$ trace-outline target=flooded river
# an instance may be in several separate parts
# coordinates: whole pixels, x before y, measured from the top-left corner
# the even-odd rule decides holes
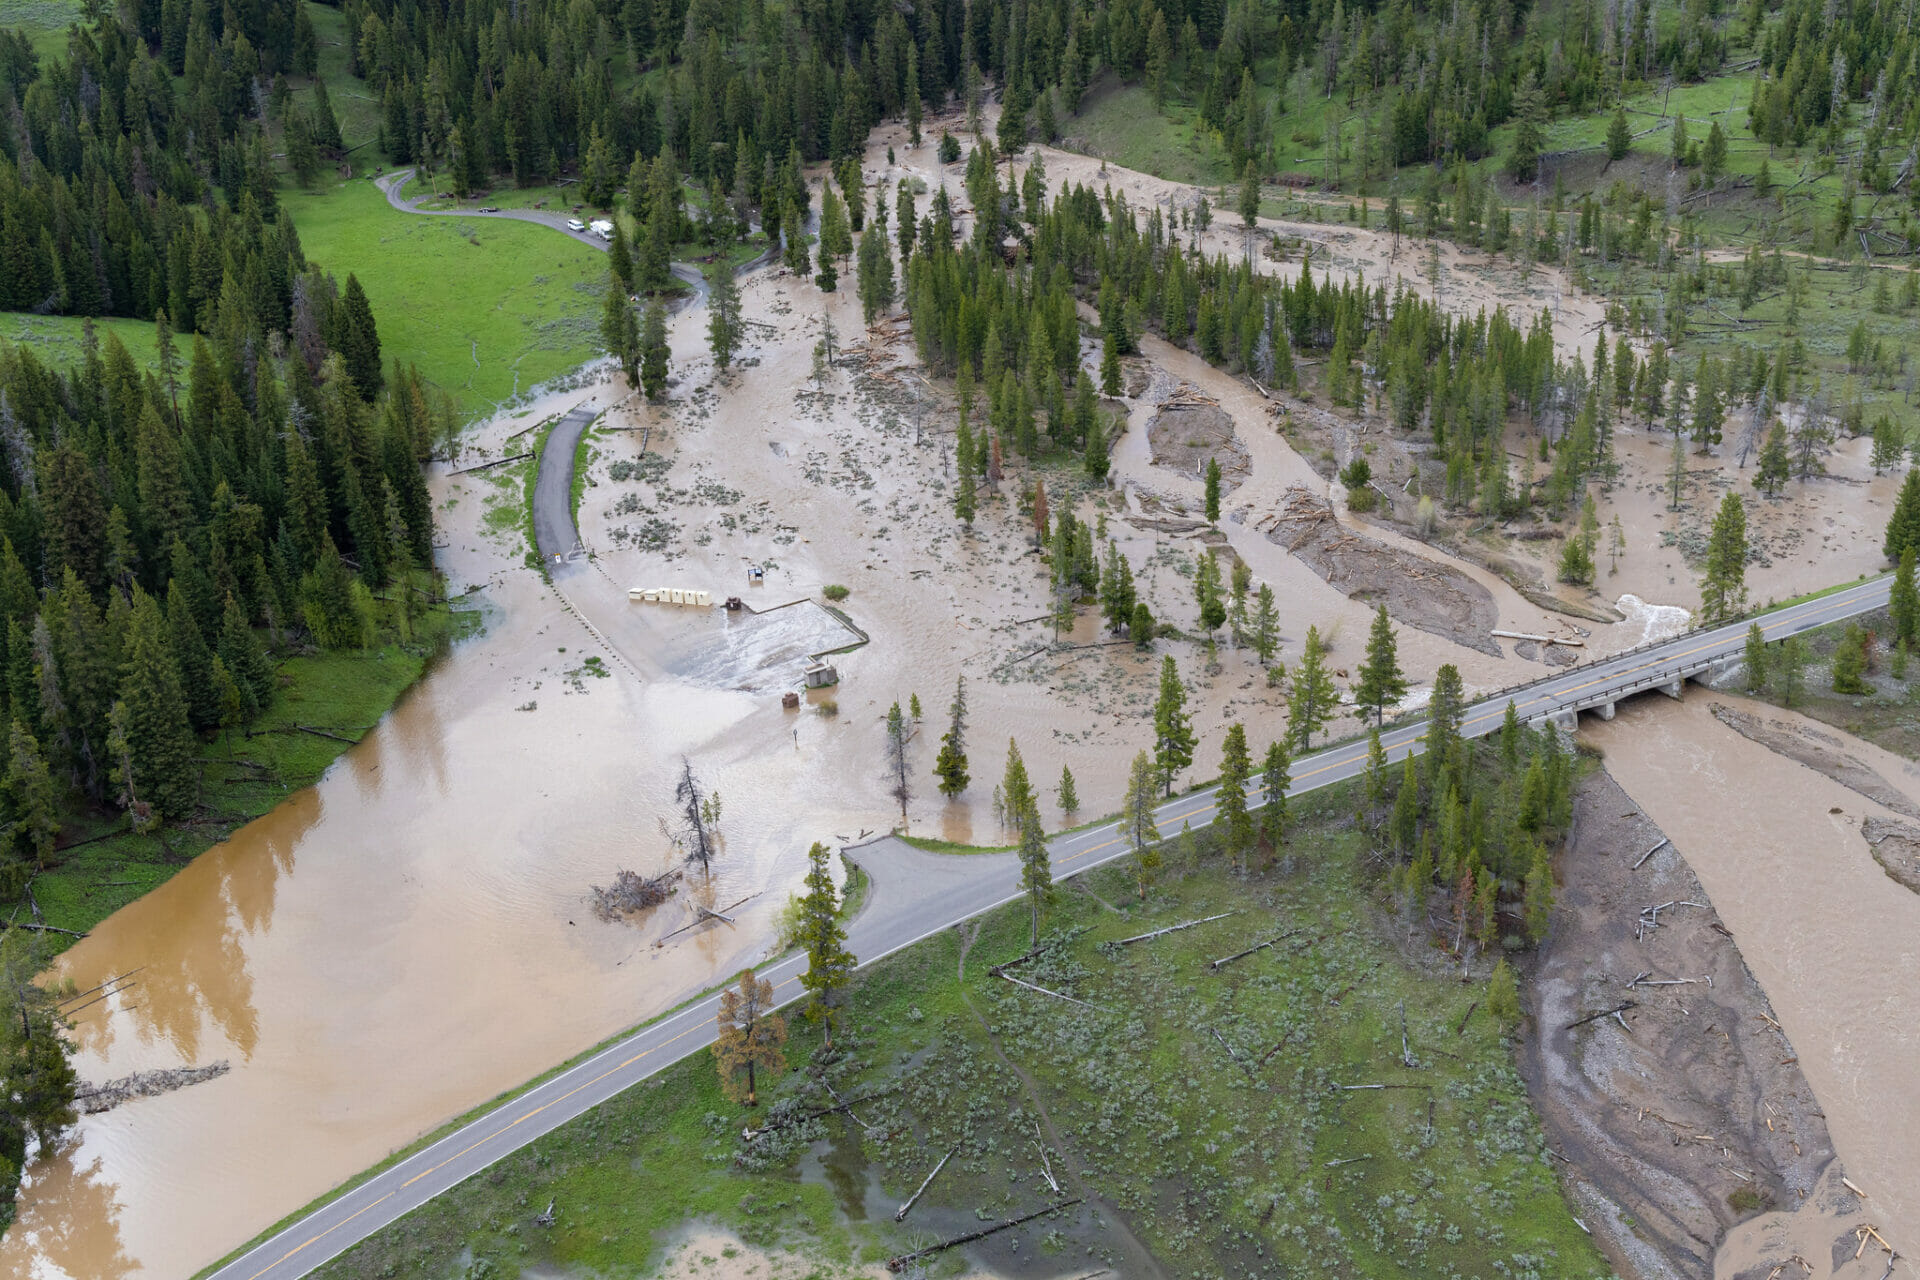
[[[143,1069],[230,1060],[233,1071],[210,1082],[85,1119],[55,1157],[32,1166],[17,1221],[0,1245],[0,1278],[184,1277],[419,1133],[703,987],[760,951],[782,894],[763,893],[744,908],[737,930],[708,924],[657,950],[650,939],[685,922],[691,896],[723,906],[796,876],[816,816],[803,805],[752,805],[736,769],[751,754],[758,785],[795,795],[822,745],[807,725],[795,738],[777,718],[743,723],[755,702],[746,695],[584,676],[568,680],[587,653],[585,632],[541,597],[547,588],[524,573],[499,591],[488,634],[465,642],[325,777],[111,918],[62,958],[61,970],[83,988],[140,967],[126,995],[83,1012],[76,1033],[79,1073],[94,1081]],[[709,885],[695,879],[641,928],[596,921],[583,895],[623,865],[652,875],[670,856],[659,825],[680,751],[691,751],[728,803],[723,825],[728,845]]]
[[[1712,717],[1709,705],[1719,700],[1763,716],[1811,725],[1793,714],[1692,688],[1682,704],[1653,696],[1623,706],[1614,722],[1583,724],[1583,734],[1605,750],[1608,770],[1684,855],[1732,932],[1749,967],[1767,993],[1822,1109],[1846,1175],[1869,1193],[1869,1210],[1885,1235],[1904,1251],[1920,1244],[1920,1016],[1920,898],[1885,875],[1859,833],[1863,816],[1893,816],[1856,792],[1741,736]],[[1920,799],[1920,777],[1914,765],[1857,740],[1845,739],[1843,748],[1914,799]],[[1718,1273],[1750,1274],[1723,1257]]]

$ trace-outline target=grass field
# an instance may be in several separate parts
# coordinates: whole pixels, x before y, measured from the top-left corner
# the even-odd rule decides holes
[[[1064,146],[1170,180],[1201,184],[1218,184],[1230,181],[1228,158],[1218,142],[1195,124],[1196,111],[1169,100],[1163,113],[1155,110],[1149,93],[1144,86],[1107,81],[1089,91],[1078,115],[1060,121]]]
[[[604,254],[541,226],[507,220],[418,217],[393,210],[373,183],[357,179],[308,192],[284,192],[282,199],[295,218],[307,255],[343,280],[349,272],[357,274],[373,306],[386,359],[418,364],[425,376],[457,398],[462,409],[475,414],[597,355],[599,313],[606,270]]]
[[[1175,1274],[1599,1275],[1607,1270],[1568,1213],[1502,1034],[1483,1010],[1461,1023],[1481,989],[1402,958],[1368,897],[1346,795],[1304,797],[1287,863],[1243,878],[1226,873],[1206,848],[1173,853],[1170,880],[1139,907],[1124,871],[1112,868],[1058,893],[1047,921],[1053,946],[1020,976],[1096,1007],[1054,1001],[990,977],[986,969],[1026,950],[1026,909],[1016,906],[987,917],[974,938],[949,930],[860,975],[834,1058],[816,1054],[818,1032],[795,1021],[787,1074],[762,1089],[763,1108],[831,1105],[820,1079],[846,1097],[884,1094],[860,1109],[866,1132],[838,1118],[810,1121],[745,1145],[741,1109],[721,1097],[710,1056],[702,1053],[555,1132],[384,1231],[318,1273],[339,1278],[413,1274],[627,1274],[651,1261],[690,1219],[722,1225],[756,1245],[798,1247],[824,1265],[872,1261],[1046,1204],[1036,1133],[1071,1194],[1096,1193],[1106,1206],[1013,1233],[1026,1266],[1036,1252],[1059,1268],[1113,1266],[1114,1238],[1099,1217],[1115,1211]],[[958,1152],[904,1230],[870,1210],[902,1201],[950,1147]],[[1121,950],[1112,941],[1175,922],[1236,909],[1232,918]],[[1291,930],[1284,943],[1209,974],[1206,962]],[[558,1204],[555,1228],[528,1225],[550,1199]],[[1415,1066],[1401,1063],[1401,1003]],[[1400,1090],[1340,1091],[1352,1083],[1411,1084]],[[935,1261],[933,1274],[955,1273],[959,1258]]]
[[[61,837],[66,846],[33,881],[33,892],[49,925],[81,932],[153,888],[240,825],[271,810],[295,790],[315,782],[348,744],[295,729],[299,724],[355,740],[371,728],[423,671],[458,623],[459,617],[441,605],[416,622],[413,638],[402,644],[385,624],[396,606],[381,604],[386,643],[362,652],[330,652],[290,658],[278,664],[283,689],[247,735],[201,742],[203,822],[166,828],[162,839],[126,833],[120,816],[103,811],[68,814]],[[60,934],[46,937],[63,945],[71,941]],[[0,903],[0,911],[11,910],[14,903]]]
[[[78,0],[0,0],[0,27],[22,29],[28,34],[35,50],[43,60],[54,54],[65,55],[67,27],[81,18],[81,6]]]
[[[15,344],[32,350],[39,360],[51,367],[66,367],[83,359],[83,329],[86,322],[82,317],[32,315],[24,313],[0,312],[0,344]],[[102,342],[108,332],[116,334],[136,363],[143,369],[157,369],[154,325],[144,321],[108,318],[93,321]]]

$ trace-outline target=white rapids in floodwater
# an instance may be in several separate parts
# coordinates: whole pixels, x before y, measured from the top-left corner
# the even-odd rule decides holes
[[[1628,592],[1620,596],[1615,606],[1625,617],[1620,625],[1623,636],[1633,636],[1637,629],[1638,635],[1623,646],[1628,648],[1672,638],[1685,632],[1691,623],[1691,612],[1683,607],[1651,604]]]

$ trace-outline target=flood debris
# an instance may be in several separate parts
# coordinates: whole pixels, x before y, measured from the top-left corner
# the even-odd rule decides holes
[[[216,1078],[228,1072],[230,1063],[225,1059],[200,1067],[187,1067],[141,1071],[97,1085],[83,1085],[75,1092],[75,1108],[83,1115],[98,1114],[139,1098],[154,1097]]]
[[[1075,1197],[977,1231],[964,1234],[925,1248],[889,1259],[886,1265],[890,1272],[898,1273],[913,1263],[957,1246],[975,1241],[1041,1217],[1047,1216],[1082,1203],[1081,1198]]]
[[[596,916],[606,922],[615,922],[632,913],[658,905],[671,896],[682,873],[677,868],[650,879],[624,868],[617,871],[610,886],[590,886],[589,901]]]

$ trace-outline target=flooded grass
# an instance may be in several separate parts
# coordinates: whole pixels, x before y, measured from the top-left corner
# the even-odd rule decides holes
[[[161,884],[200,853],[227,838],[235,828],[275,808],[293,792],[316,781],[343,751],[376,723],[402,693],[417,680],[449,637],[462,629],[464,617],[440,605],[415,622],[413,639],[401,643],[384,624],[385,642],[373,649],[294,656],[280,663],[281,692],[248,733],[221,734],[199,743],[202,775],[201,811],[195,822],[171,825],[158,836],[128,833],[121,815],[100,811],[71,814],[62,826],[70,841],[31,885],[47,924],[84,933],[111,913]],[[50,933],[48,940],[69,945],[75,938]]]
[[[1358,868],[1365,851],[1338,795],[1306,797],[1287,860],[1245,878],[1228,873],[1205,846],[1170,853],[1175,871],[1142,907],[1123,869],[1092,873],[1089,894],[1060,893],[1047,920],[1053,947],[1019,972],[1024,980],[1087,1003],[1052,1000],[987,973],[1026,949],[1027,911],[1018,905],[918,944],[859,976],[834,1059],[817,1056],[818,1030],[796,1019],[788,1057],[796,1066],[763,1092],[759,1123],[776,1107],[809,1112],[839,1097],[870,1097],[853,1122],[835,1115],[742,1143],[743,1113],[721,1097],[710,1057],[701,1053],[568,1125],[414,1213],[322,1270],[329,1278],[440,1273],[458,1260],[486,1258],[499,1276],[546,1266],[621,1273],[657,1263],[688,1219],[710,1221],[756,1247],[798,1249],[835,1264],[868,1263],[1047,1205],[1043,1163],[1083,1205],[976,1245],[972,1263],[1003,1275],[1055,1276],[1111,1265],[1138,1274],[1597,1275],[1607,1270],[1567,1211],[1503,1036],[1482,1010],[1463,1020],[1482,987],[1403,960]],[[957,1153],[902,1229],[891,1212],[950,1148]],[[1117,939],[1199,916],[1238,910],[1227,920],[1120,949]],[[1289,930],[1286,941],[1211,973],[1207,963]],[[551,1199],[558,1225],[531,1224]],[[1413,1067],[1402,1062],[1401,1003]],[[1344,1091],[1352,1083],[1414,1087]]]

